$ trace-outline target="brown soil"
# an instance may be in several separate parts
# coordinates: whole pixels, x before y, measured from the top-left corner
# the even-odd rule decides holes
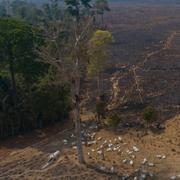
[[[91,130],[96,132],[95,139],[102,136],[102,140],[97,141],[97,143],[89,147],[84,147],[84,152],[87,163],[97,168],[88,168],[85,166],[78,164],[76,150],[72,148],[72,143],[75,140],[71,136],[73,132],[72,128],[59,125],[55,127],[52,127],[42,131],[35,132],[25,136],[16,138],[7,141],[0,144],[0,179],[18,179],[66,179],[121,179],[120,177],[124,174],[129,174],[134,173],[135,169],[139,168],[143,159],[147,158],[148,162],[154,164],[154,167],[145,167],[148,172],[154,173],[154,177],[151,179],[165,180],[174,175],[178,176],[180,173],[180,131],[179,127],[180,121],[180,115],[167,121],[165,125],[165,131],[156,133],[149,132],[145,135],[143,135],[142,131],[134,129],[128,129],[121,132],[115,132],[111,130],[104,129],[98,130]],[[119,154],[117,151],[107,152],[105,147],[105,160],[103,161],[100,155],[97,154],[97,149],[104,140],[110,140],[114,146],[116,137],[118,139],[119,135],[122,139],[122,142],[116,141],[121,147],[121,151]],[[54,152],[60,149],[60,153],[59,157],[44,169],[42,167],[47,163],[49,154]],[[93,127],[93,119],[89,116],[83,116],[84,124],[89,124],[88,127]],[[139,147],[139,152],[134,152],[130,155],[128,155],[127,150],[131,151],[133,146]],[[130,165],[129,162],[125,163],[121,162],[125,159],[132,160],[132,154],[134,154],[133,165]],[[166,159],[159,159],[155,156],[160,155],[166,155]],[[108,173],[113,164],[115,173]],[[105,171],[99,171],[98,169],[102,166],[106,168]],[[69,142],[65,145],[63,141],[65,138]],[[93,148],[96,152],[91,152]],[[87,155],[89,151],[90,156]]]

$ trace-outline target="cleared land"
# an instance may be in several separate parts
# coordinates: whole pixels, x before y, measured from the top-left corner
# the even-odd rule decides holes
[[[179,130],[180,117],[177,117],[166,122],[166,130],[157,134],[150,132],[145,136],[143,136],[141,131],[135,128],[131,129],[127,129],[114,133],[113,131],[106,129],[100,130],[96,130],[94,121],[88,121],[93,117],[89,116],[84,116],[84,130],[88,132],[92,138],[89,142],[97,141],[88,147],[84,146],[84,151],[87,162],[91,168],[87,168],[86,166],[79,166],[77,163],[77,157],[74,144],[75,140],[72,135],[74,131],[68,129],[64,132],[51,134],[41,131],[28,136],[34,141],[34,135],[37,137],[43,134],[44,136],[42,140],[38,140],[35,144],[30,144],[22,148],[17,147],[23,143],[26,143],[26,137],[21,137],[14,139],[16,141],[16,145],[10,144],[7,142],[1,147],[0,154],[5,155],[3,158],[1,155],[0,172],[0,179],[59,179],[120,179],[128,174],[133,176],[128,179],[132,179],[138,175],[134,174],[135,170],[141,167],[145,158],[147,159],[147,163],[143,168],[147,171],[155,175],[151,179],[161,179],[165,180],[175,175],[178,176],[180,173],[180,128]],[[60,154],[57,159],[50,164],[50,165],[43,169],[43,166],[48,162],[49,154],[54,152],[60,149]],[[107,142],[104,147],[105,160],[102,160],[101,155],[98,154],[98,149],[106,140]],[[140,150],[137,152],[133,151],[133,146],[137,147]],[[161,160],[158,155],[165,156]],[[109,150],[109,144],[112,144],[111,149]],[[62,129],[58,127],[56,131]],[[67,144],[63,141],[67,139]],[[131,166],[130,161],[134,161]],[[112,166],[114,167],[114,171],[112,172]],[[103,168],[103,172],[98,170]],[[122,140],[119,139],[120,136]]]

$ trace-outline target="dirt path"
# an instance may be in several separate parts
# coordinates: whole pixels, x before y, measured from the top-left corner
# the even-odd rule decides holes
[[[147,69],[148,70],[144,70],[143,67],[144,69],[145,64],[151,59],[151,57],[158,55],[158,54],[171,48],[173,40],[180,34],[179,32],[173,31],[168,37],[164,43],[164,45],[161,49],[148,53],[145,58],[143,62],[139,62],[137,65],[133,65],[132,67],[132,71],[131,69],[129,70],[133,72],[135,85],[136,85],[136,89],[138,92],[140,101],[141,101],[142,104],[143,102],[143,91],[141,83],[141,80],[139,79],[138,72],[136,71],[141,71],[143,69],[143,72],[144,71],[150,71]]]
[[[144,67],[144,66],[150,58],[158,54],[163,51],[170,49],[173,41],[177,34],[178,35],[179,33],[175,31],[173,31],[167,38],[165,42],[164,43],[163,47],[161,49],[148,53],[145,58],[143,62],[141,62],[133,67],[134,70],[135,68],[135,72],[137,69],[140,69]]]

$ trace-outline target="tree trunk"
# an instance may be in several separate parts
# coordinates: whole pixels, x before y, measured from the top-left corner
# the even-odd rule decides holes
[[[82,141],[81,128],[80,111],[80,78],[81,77],[77,76],[74,83],[74,91],[73,89],[74,93],[75,102],[74,113],[74,117],[75,127],[77,142],[77,146],[78,160],[80,164],[84,164],[85,162],[83,152]],[[77,73],[78,67],[78,62],[77,64],[76,71]]]
[[[0,127],[1,127],[0,139],[3,138],[4,128],[5,130],[3,119],[2,117],[0,121],[1,121]]]
[[[84,164],[85,162],[83,154],[82,140],[81,131],[81,127],[80,114],[79,116],[80,112],[79,104],[78,102],[75,108],[75,127],[76,131],[77,145],[78,156],[78,160],[80,164]]]
[[[99,74],[97,77],[97,83],[98,93],[98,97],[100,97],[101,93],[100,78]]]
[[[13,60],[10,60],[9,68],[11,76],[12,88],[12,96],[15,109],[16,107],[17,109],[17,93],[16,82],[15,78],[14,67]]]
[[[10,59],[9,69],[10,71],[12,86],[12,96],[14,109],[15,115],[17,119],[18,129],[19,132],[20,130],[20,125],[21,121],[20,114],[18,107],[18,102],[17,93],[17,89],[15,75],[14,68],[14,64],[12,59]],[[14,134],[14,131],[15,133],[14,127],[12,127],[12,134]],[[11,125],[14,126],[13,120],[10,121],[12,121]]]
[[[10,119],[11,125],[11,136],[14,136],[15,134],[15,129],[13,119],[12,118]]]

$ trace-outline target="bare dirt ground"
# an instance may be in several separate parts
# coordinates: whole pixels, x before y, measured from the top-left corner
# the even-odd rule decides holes
[[[148,159],[144,169],[154,175],[148,179],[154,179],[163,180],[170,179],[170,177],[180,175],[180,130],[179,126],[180,122],[180,115],[167,121],[165,130],[163,132],[155,133],[149,132],[144,136],[141,130],[134,129],[125,129],[119,132],[115,132],[111,130],[105,129],[97,130],[95,124],[90,115],[82,117],[84,126],[84,131],[88,132],[93,139],[88,141],[93,144],[88,146],[84,146],[84,152],[87,164],[94,166],[96,168],[89,168],[79,165],[77,161],[76,146],[74,145],[75,139],[72,135],[73,133],[73,129],[69,127],[66,128],[61,126],[53,127],[47,131],[40,131],[28,135],[29,139],[28,145],[26,138],[21,137],[15,138],[15,142],[9,141],[2,143],[0,147],[0,179],[11,179],[15,180],[24,179],[88,179],[121,179],[127,175],[133,174],[135,170],[139,168],[145,159]],[[50,165],[45,168],[42,167],[48,162],[49,154],[58,150],[60,151],[60,155]],[[99,147],[104,143],[104,150],[105,160],[102,160],[102,157],[99,153]],[[139,151],[134,151],[133,146],[137,147]],[[135,175],[133,175],[127,179],[134,179]],[[65,128],[64,132],[61,128]],[[158,154],[162,157],[157,157]]]

